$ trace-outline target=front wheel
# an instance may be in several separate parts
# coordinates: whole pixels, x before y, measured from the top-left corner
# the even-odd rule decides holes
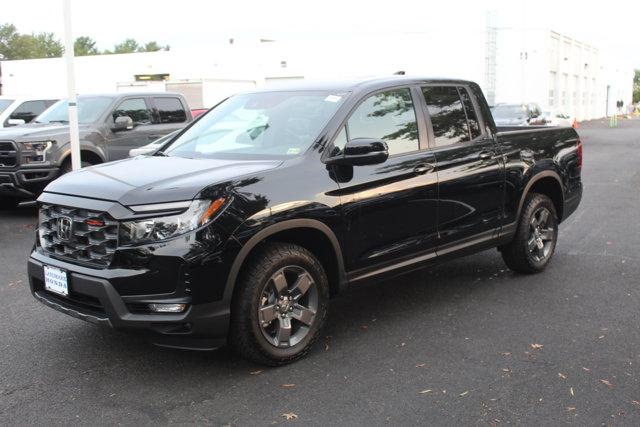
[[[500,248],[504,261],[511,270],[526,274],[541,272],[551,260],[556,246],[558,234],[558,219],[554,204],[547,196],[542,194],[533,193],[528,195],[525,201],[516,233],[512,241]]]
[[[59,170],[59,176],[69,173],[73,171],[72,167],[72,163],[70,158],[69,158],[64,161]],[[87,161],[82,160],[81,163],[81,167],[84,168],[90,166],[94,165],[93,164]]]
[[[262,364],[274,366],[290,363],[304,356],[318,337],[325,321],[329,297],[329,285],[323,266],[313,254],[304,248],[297,245],[286,243],[270,243],[264,246],[244,269],[237,286],[232,304],[231,321],[229,340],[235,350],[240,356]]]

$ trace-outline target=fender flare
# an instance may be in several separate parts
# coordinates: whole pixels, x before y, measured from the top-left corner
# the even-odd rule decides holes
[[[564,203],[564,187],[561,180],[559,175],[554,171],[550,170],[546,170],[538,173],[532,176],[527,183],[521,195],[518,207],[516,218],[516,224],[518,224],[520,217],[521,212],[526,198],[529,193],[532,186],[540,180],[544,178],[550,177],[556,180],[561,190],[561,202]]]
[[[85,141],[80,141],[80,151],[89,151],[95,154],[101,159],[103,163],[107,161],[105,155],[100,150],[93,147],[92,144],[87,144],[83,142]],[[59,157],[58,164],[60,167],[64,161],[70,156],[71,152],[70,143],[64,144],[64,150]]]
[[[333,248],[337,263],[338,272],[339,290],[343,290],[346,285],[346,275],[341,247],[337,238],[331,229],[325,224],[318,220],[310,219],[293,219],[282,221],[268,226],[255,234],[243,245],[236,256],[227,276],[223,300],[231,302],[239,273],[241,268],[247,257],[258,244],[267,238],[277,233],[291,229],[310,228],[321,232],[328,238]]]

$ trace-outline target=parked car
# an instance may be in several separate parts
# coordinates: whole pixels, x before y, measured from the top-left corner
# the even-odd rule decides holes
[[[192,116],[183,95],[167,93],[118,93],[113,94],[78,96],[78,109],[82,165],[87,166],[125,158],[131,149],[142,146],[191,122]],[[28,125],[0,131],[0,206],[7,208],[15,206],[22,200],[35,199],[47,184],[61,175],[71,170],[70,143],[67,100],[61,100],[49,108]]]
[[[569,127],[573,126],[573,118],[566,114],[557,112],[547,111],[543,111],[540,117],[541,124],[548,126],[554,126]]]
[[[490,108],[497,126],[523,126],[537,124],[542,124],[536,122],[541,113],[540,107],[534,103],[526,103],[522,104],[497,104]]]
[[[268,88],[230,97],[194,123],[153,156],[141,156],[71,172],[49,184],[38,200],[39,220],[36,243],[28,261],[28,274],[33,297],[52,308],[94,323],[147,334],[158,345],[195,349],[214,349],[228,342],[241,356],[268,365],[286,364],[303,356],[321,333],[331,298],[347,287],[370,280],[390,278],[443,260],[497,247],[509,268],[521,273],[539,273],[549,264],[556,246],[559,224],[575,211],[581,199],[582,144],[573,128],[513,128],[505,132],[495,124],[478,84],[466,81],[397,77],[346,83],[312,84],[307,82],[276,90]]]
[[[0,97],[0,128],[4,128],[22,125],[29,123],[58,100],[54,99],[29,98],[25,97],[6,97]]]
[[[192,109],[191,112],[194,119],[208,111],[208,109],[205,109],[201,108],[199,109]]]
[[[161,147],[167,143],[181,131],[179,129],[153,141],[153,142],[142,147],[132,149],[129,153],[129,157],[133,157],[141,155],[149,155],[153,154],[158,151]]]

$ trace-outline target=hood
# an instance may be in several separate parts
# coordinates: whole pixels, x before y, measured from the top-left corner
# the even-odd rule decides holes
[[[52,139],[57,140],[64,139],[68,140],[69,131],[69,127],[67,124],[57,123],[37,123],[33,124],[29,124],[7,128],[0,130],[0,139],[11,140],[18,142],[24,142],[37,141],[45,139]],[[91,125],[82,124],[78,126],[81,131],[85,130]]]
[[[191,159],[176,157],[146,157],[142,156],[94,166],[64,175],[48,185],[44,191],[90,198],[116,201],[125,206],[143,204],[160,203],[193,199],[206,187],[242,176],[259,173],[276,167],[281,164],[281,160],[263,161],[248,161],[209,159]]]

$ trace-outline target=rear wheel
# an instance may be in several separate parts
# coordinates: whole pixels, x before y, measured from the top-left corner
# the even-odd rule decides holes
[[[527,274],[536,273],[542,271],[550,261],[556,247],[558,232],[558,220],[554,204],[547,196],[542,194],[533,193],[528,195],[525,201],[516,233],[512,242],[500,248],[504,260],[508,267],[514,271]]]
[[[318,337],[325,321],[329,297],[329,288],[326,275],[321,264],[314,255],[303,247],[286,243],[270,243],[262,249],[244,270],[238,283],[232,304],[232,314],[229,340],[237,353],[241,356],[261,364],[272,365],[281,365],[289,363],[305,355]]]

